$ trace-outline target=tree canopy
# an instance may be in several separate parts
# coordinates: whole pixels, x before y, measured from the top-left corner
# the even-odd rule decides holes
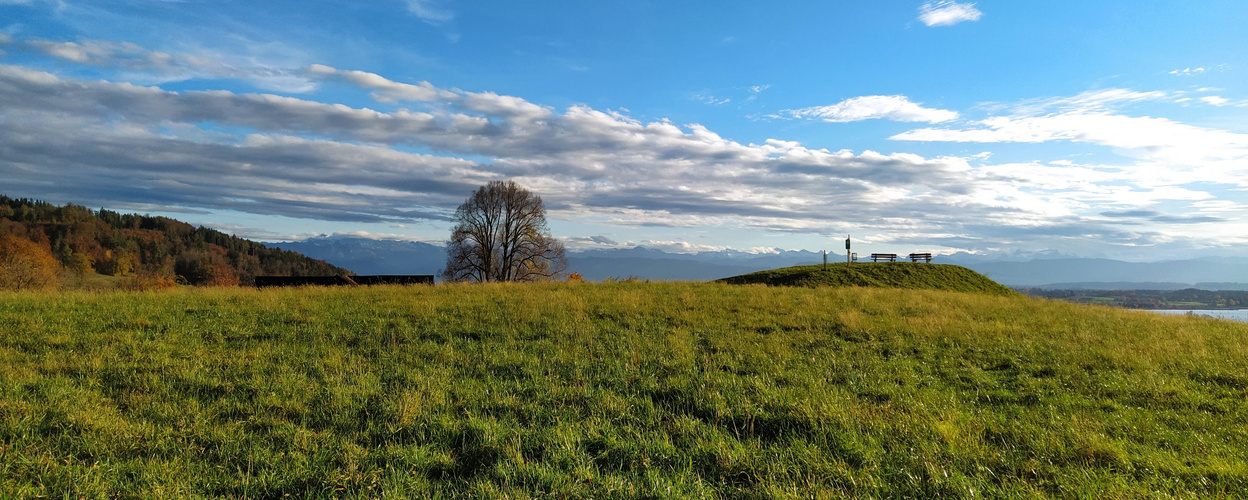
[[[444,280],[452,282],[463,281],[481,282],[500,281],[543,281],[555,279],[567,270],[563,244],[548,234],[544,205],[541,198],[512,181],[492,181],[475,192],[457,210],[455,216],[456,225],[447,246],[448,256],[447,266],[443,273]]]
[[[165,277],[180,276],[189,283],[199,285],[232,285],[251,282],[255,275],[330,275],[351,274],[348,270],[292,252],[274,248],[204,227],[199,227],[169,218],[120,213],[103,209],[97,211],[78,205],[57,206],[46,202],[0,196],[0,234],[27,240],[50,252],[55,263],[80,275],[93,272],[113,276],[139,275]]]
[[[57,273],[60,267],[57,261],[47,246],[12,234],[0,234],[0,289],[20,290],[27,289],[42,289],[56,286],[58,279]]]

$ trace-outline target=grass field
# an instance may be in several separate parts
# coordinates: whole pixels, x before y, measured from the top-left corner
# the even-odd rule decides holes
[[[624,283],[280,289],[200,289],[159,292],[0,293],[0,497],[108,498],[455,497],[1096,497],[1240,497],[1248,495],[1248,332],[1246,324],[990,294],[868,288],[822,288],[628,282]]]

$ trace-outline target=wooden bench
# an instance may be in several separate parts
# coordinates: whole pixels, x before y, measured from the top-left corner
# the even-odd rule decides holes
[[[871,256],[873,262],[877,262],[881,260],[887,259],[891,262],[896,262],[894,261],[898,258],[898,254],[886,253],[872,253]]]
[[[932,253],[912,253],[908,256],[913,262],[917,262],[921,259],[925,260],[926,263],[930,263],[932,259]]]

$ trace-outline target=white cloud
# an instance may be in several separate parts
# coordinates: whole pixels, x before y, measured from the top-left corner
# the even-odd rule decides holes
[[[982,127],[966,129],[917,129],[898,134],[890,138],[894,140],[950,142],[976,142],[980,143],[1011,142],[1035,143],[1055,141],[1085,142],[1111,147],[1135,157],[1170,161],[1188,165],[1220,160],[1248,160],[1248,135],[1193,126],[1163,118],[1126,116],[1104,112],[1070,112],[1053,115],[1032,117],[994,117],[978,122]]]
[[[1206,96],[1199,99],[1206,103],[1210,104],[1214,106],[1223,106],[1228,104],[1231,100],[1218,96]]]
[[[711,94],[704,92],[698,92],[691,95],[689,99],[709,105],[722,105],[731,102],[731,98],[718,98]]]
[[[987,108],[1009,113],[973,122],[969,127],[915,129],[891,136],[892,140],[939,142],[1014,143],[1036,143],[1063,141],[1095,144],[1112,148],[1117,154],[1150,162],[1165,162],[1169,169],[1183,172],[1190,181],[1225,182],[1230,179],[1233,184],[1248,185],[1248,181],[1240,181],[1226,173],[1248,173],[1248,134],[1200,127],[1165,118],[1146,116],[1128,116],[1119,110],[1125,105],[1147,101],[1180,103],[1190,99],[1179,93],[1134,91],[1126,89],[1106,89],[1086,92],[1071,97],[1031,100],[1005,105],[992,105]],[[1214,105],[1229,104],[1229,100],[1214,96],[1200,99]]]
[[[755,85],[748,87],[749,95],[746,97],[745,102],[755,101],[761,93],[769,89],[773,85],[769,84],[763,84],[761,85]]]
[[[111,64],[121,59],[135,59],[134,64],[155,63],[165,54],[148,51],[134,44],[126,43],[91,41],[82,43],[70,42],[56,42],[48,40],[35,39],[28,42],[29,46],[47,54],[56,57],[79,63],[96,65]],[[126,57],[135,55],[139,57]]]
[[[919,19],[928,27],[942,26],[948,26],[967,21],[977,21],[982,17],[982,12],[975,8],[975,3],[960,3],[950,0],[944,0],[936,2],[927,2],[920,6],[919,10],[920,14]]]
[[[1161,100],[1167,98],[1170,94],[1160,91],[1139,92],[1127,89],[1114,88],[1101,90],[1087,91],[1069,98],[1061,98],[1048,101],[1047,105],[1061,109],[1076,109],[1081,110],[1104,109],[1108,106],[1115,104],[1155,100]]]
[[[360,71],[346,71],[319,64],[308,66],[308,74],[316,78],[333,79],[341,79],[355,86],[373,91],[370,95],[376,100],[383,103],[410,102],[441,102],[455,104],[463,109],[496,116],[529,120],[541,119],[550,116],[551,110],[516,97],[499,95],[492,92],[466,92],[458,90],[451,91],[438,88],[427,82],[420,82],[414,85],[395,82],[376,74]],[[471,117],[457,117],[464,124],[479,122]]]
[[[1202,67],[1198,67],[1196,68],[1185,68],[1181,70],[1173,70],[1169,72],[1169,74],[1179,76],[1194,76],[1198,74],[1202,73],[1206,71],[1206,69]]]
[[[992,103],[981,106],[991,112],[1003,112],[1018,116],[1033,116],[1053,113],[1076,112],[1097,112],[1114,110],[1126,104],[1162,101],[1176,97],[1177,95],[1161,91],[1153,91],[1143,92],[1118,88],[1085,91],[1074,96],[1022,100],[1015,103]],[[1174,99],[1175,103],[1180,99]]]
[[[330,235],[315,235],[321,237],[348,237],[387,241],[418,242],[439,245],[444,244],[444,241],[431,241],[422,239],[405,234],[389,233],[358,230],[359,231],[337,232]]]
[[[560,238],[561,242],[570,250],[611,249],[625,248],[629,247],[629,243],[620,243],[608,237],[600,235],[592,236],[566,236]]]
[[[1248,204],[1235,202],[1230,200],[1205,200],[1192,203],[1191,205],[1203,213],[1213,213],[1217,214],[1232,213],[1248,213]]]
[[[1143,101],[1181,102],[1183,93],[1147,92],[1113,89],[1087,92],[1068,98],[1045,99],[987,107],[1010,114],[989,117],[964,127],[914,129],[891,137],[896,140],[998,143],[1067,141],[1103,145],[1128,158],[1126,165],[1083,165],[1067,160],[1025,164],[982,165],[976,169],[978,194],[989,194],[990,198],[975,198],[982,205],[998,202],[1016,211],[1015,227],[1028,219],[1054,233],[1070,231],[1070,237],[1081,238],[1100,214],[1146,213],[1145,217],[1105,219],[1104,229],[1118,233],[1104,238],[1136,241],[1123,248],[1147,248],[1161,243],[1184,241],[1201,245],[1236,245],[1248,239],[1235,233],[1248,230],[1248,212],[1213,214],[1204,211],[1230,193],[1248,189],[1248,134],[1189,125],[1168,118],[1123,115],[1120,108]],[[1066,229],[1051,226],[1056,219],[1073,221]],[[1162,205],[1170,207],[1166,212],[1155,210]]]
[[[667,241],[645,240],[640,243],[639,246],[660,250],[670,253],[687,254],[693,254],[707,252],[717,252],[729,250],[730,247],[718,245],[695,244],[682,241]]]
[[[372,97],[380,102],[391,103],[401,101],[432,101],[451,98],[453,93],[437,89],[427,82],[421,82],[414,85],[395,82],[375,74],[361,71],[345,71],[318,64],[312,64],[307,70],[309,74],[316,78],[340,78],[358,87],[373,90]]]
[[[494,116],[526,121],[538,120],[549,117],[553,114],[550,108],[531,103],[518,97],[502,95],[491,92],[463,92],[461,97],[463,109]]]
[[[251,82],[261,88],[278,91],[297,93],[309,92],[316,87],[298,69],[274,64],[263,63],[249,57],[227,57],[210,54],[199,55],[171,53],[150,50],[132,43],[94,40],[86,40],[78,42],[60,42],[43,39],[26,39],[25,45],[39,52],[71,62],[101,67],[119,68],[127,72],[127,78],[150,83],[161,83],[199,78],[235,78]]]
[[[409,13],[410,13],[430,24],[439,25],[454,19],[454,14],[450,11],[440,6],[438,0],[406,0]]]
[[[814,118],[829,122],[849,122],[873,119],[886,119],[905,122],[916,122],[939,123],[957,119],[959,115],[954,111],[926,108],[902,95],[875,95],[850,98],[833,105],[812,107],[794,110],[786,110],[782,113],[795,118]]]

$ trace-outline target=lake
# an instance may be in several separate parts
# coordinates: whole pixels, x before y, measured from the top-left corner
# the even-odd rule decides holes
[[[1173,309],[1169,310],[1148,310],[1151,312],[1166,314],[1185,314],[1190,313],[1204,316],[1248,322],[1248,309],[1224,310],[1207,310],[1197,309],[1193,310],[1187,309]]]

